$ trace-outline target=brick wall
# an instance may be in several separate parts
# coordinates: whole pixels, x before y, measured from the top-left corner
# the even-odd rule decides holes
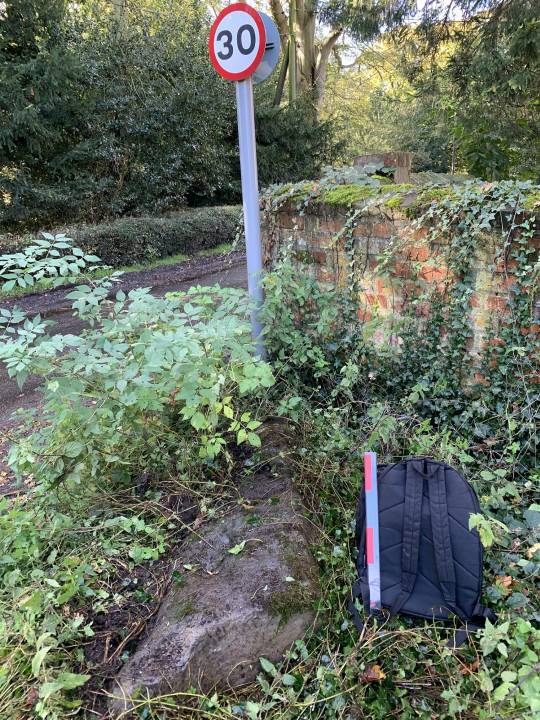
[[[270,269],[277,259],[280,248],[291,245],[299,275],[307,274],[318,280],[322,287],[330,288],[351,278],[350,262],[354,259],[356,271],[355,276],[359,318],[369,321],[375,313],[385,316],[402,312],[411,297],[418,293],[418,281],[428,292],[436,288],[448,292],[452,284],[452,277],[446,261],[447,247],[444,239],[430,240],[429,229],[414,229],[414,223],[401,212],[381,207],[370,209],[368,213],[357,218],[348,232],[344,233],[349,210],[344,207],[332,207],[322,203],[310,203],[301,215],[294,202],[287,202],[280,207],[263,213],[262,235],[265,268]],[[495,258],[502,241],[500,234],[485,235],[485,240],[474,261],[474,277],[469,298],[470,324],[473,332],[468,351],[477,358],[485,348],[486,330],[493,319],[496,324],[505,321],[508,300],[514,280],[512,265]],[[383,278],[376,270],[380,253],[387,248],[395,237],[402,238],[401,249],[392,259],[387,276]],[[417,304],[418,318],[429,318],[429,302]],[[531,240],[537,250],[540,246],[540,234]],[[540,319],[539,324],[523,331],[539,331]]]

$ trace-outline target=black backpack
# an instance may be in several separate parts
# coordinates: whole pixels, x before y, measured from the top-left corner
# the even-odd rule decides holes
[[[469,530],[469,515],[480,512],[477,496],[469,483],[454,469],[444,463],[422,458],[414,458],[378,468],[377,486],[379,531],[380,589],[381,605],[388,610],[391,618],[398,612],[415,617],[448,621],[457,615],[466,625],[447,646],[455,648],[459,646],[471,631],[483,627],[486,618],[496,620],[495,612],[481,604],[483,563],[483,549],[476,529]],[[360,634],[364,628],[353,600],[361,595],[366,612],[370,612],[370,597],[366,556],[366,493],[363,485],[356,515],[356,530],[359,552],[357,560],[358,579],[353,588],[349,608]]]

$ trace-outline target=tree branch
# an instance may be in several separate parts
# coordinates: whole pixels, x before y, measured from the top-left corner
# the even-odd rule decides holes
[[[332,51],[343,31],[343,28],[337,28],[332,30],[328,36],[323,40],[318,49],[316,72],[324,65],[325,68]]]
[[[285,13],[280,0],[270,0],[270,6],[271,14],[278,29],[280,37],[280,43],[281,51],[284,52],[288,39],[289,30],[288,25],[288,17]]]
[[[317,91],[317,105],[319,109],[322,108],[326,81],[326,70],[329,57],[334,47],[342,33],[343,28],[334,28],[321,44],[318,49],[317,58],[314,76],[314,85]]]

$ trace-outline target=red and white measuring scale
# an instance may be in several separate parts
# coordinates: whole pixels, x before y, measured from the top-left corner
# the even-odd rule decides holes
[[[378,502],[377,471],[376,452],[368,452],[364,454],[365,470],[365,493],[366,515],[366,559],[368,575],[370,606],[370,611],[381,611],[380,554],[379,549],[379,525]]]

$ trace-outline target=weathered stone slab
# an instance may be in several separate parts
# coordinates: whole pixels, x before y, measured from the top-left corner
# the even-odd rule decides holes
[[[263,656],[274,662],[278,661],[295,640],[302,637],[315,620],[314,604],[320,596],[319,571],[309,546],[316,540],[316,532],[307,519],[299,496],[292,487],[287,465],[279,455],[277,446],[275,453],[278,460],[270,471],[242,483],[239,488],[239,504],[224,516],[200,528],[180,551],[177,566],[183,573],[184,583],[169,590],[153,628],[121,670],[110,691],[119,699],[110,700],[109,708],[115,717],[130,707],[129,698],[140,688],[139,698],[177,691],[187,691],[191,685],[205,692],[214,686],[238,686],[254,680],[260,671],[259,657]],[[185,570],[184,565],[191,565],[193,570]]]

